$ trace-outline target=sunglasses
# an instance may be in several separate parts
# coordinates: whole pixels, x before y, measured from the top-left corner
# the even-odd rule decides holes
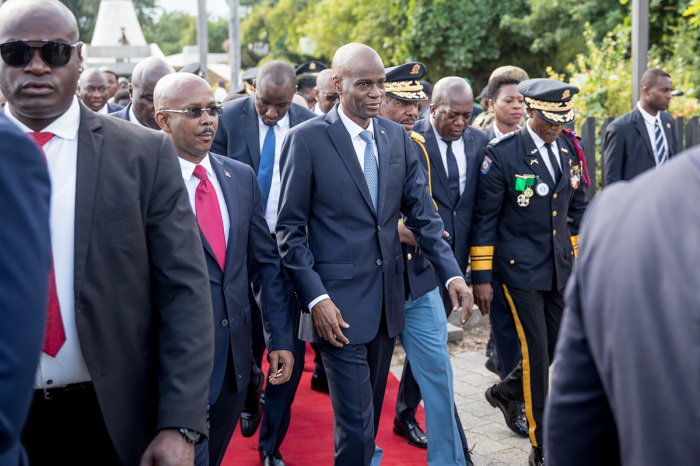
[[[32,45],[26,41],[13,41],[0,44],[0,54],[5,63],[10,66],[19,68],[28,65],[32,58],[34,49],[39,49],[40,55],[45,64],[52,68],[63,67],[70,61],[72,49],[82,43],[70,44],[48,40],[49,41],[31,41],[34,42],[42,42],[42,45]]]
[[[222,106],[212,106],[214,107],[202,108],[190,108],[183,110],[161,110],[159,111],[170,113],[177,113],[184,114],[188,118],[199,118],[202,116],[203,112],[207,112],[211,117],[218,116],[222,115],[223,111],[224,110]]]

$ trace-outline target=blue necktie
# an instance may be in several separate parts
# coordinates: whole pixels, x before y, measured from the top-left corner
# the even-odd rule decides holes
[[[274,127],[277,125],[269,126],[264,142],[261,152],[260,162],[257,177],[262,195],[262,201],[263,211],[266,210],[272,179],[274,165],[276,140]]]
[[[360,131],[360,136],[366,143],[364,154],[364,174],[372,200],[375,212],[377,212],[378,180],[378,173],[377,162],[374,154],[372,138],[372,133],[368,130]]]
[[[447,139],[442,139],[447,145],[447,150],[446,154],[448,178],[452,199],[451,198],[453,205],[456,205],[460,197],[459,174],[458,165],[454,154],[451,147],[452,141]]]
[[[658,166],[660,166],[666,162],[666,148],[664,144],[664,141],[661,129],[657,119],[655,122],[655,143],[657,155]]]

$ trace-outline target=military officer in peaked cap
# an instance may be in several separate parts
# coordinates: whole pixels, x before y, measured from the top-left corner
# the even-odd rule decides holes
[[[479,307],[489,309],[493,291],[490,282],[493,276],[500,282],[515,321],[522,352],[522,363],[501,382],[487,390],[486,397],[490,404],[502,410],[508,423],[512,416],[513,400],[524,399],[532,449],[530,456],[530,465],[544,465],[543,440],[543,412],[548,386],[548,369],[551,364],[564,305],[563,292],[571,271],[578,244],[578,230],[587,202],[583,187],[588,181],[585,155],[573,131],[564,131],[564,125],[575,121],[572,96],[579,92],[578,88],[552,79],[532,79],[519,83],[518,89],[527,104],[528,123],[521,129],[490,142],[481,166],[476,201],[471,253],[475,301]]]
[[[405,268],[404,276],[405,290],[405,328],[400,337],[408,357],[405,363],[396,403],[393,432],[406,437],[410,445],[428,449],[427,460],[429,465],[472,465],[465,438],[464,444],[460,441],[461,425],[454,408],[453,378],[447,345],[447,319],[440,292],[437,277],[409,230],[400,221],[399,234],[402,243]],[[418,101],[428,100],[420,80],[427,72],[425,64],[413,62],[385,69],[385,95],[380,108],[380,116],[402,125],[414,141],[425,142],[424,138],[412,130],[418,116]],[[426,412],[427,436],[422,430],[414,415],[422,397]],[[432,194],[431,175],[427,172],[428,184]],[[424,157],[428,154],[421,150],[418,157]]]
[[[302,74],[310,74],[314,76],[318,75],[318,73],[328,67],[318,60],[311,60],[313,61],[308,61],[301,64],[296,67],[295,70],[296,75],[298,76]]]

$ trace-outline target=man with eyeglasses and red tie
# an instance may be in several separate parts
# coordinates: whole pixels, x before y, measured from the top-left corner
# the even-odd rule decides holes
[[[270,364],[269,383],[275,386],[289,381],[294,364],[293,316],[289,314],[284,279],[276,243],[270,235],[262,207],[262,195],[253,169],[245,164],[209,152],[223,107],[218,106],[211,87],[204,79],[190,73],[175,73],[162,78],[155,87],[154,96],[157,122],[174,143],[191,205],[200,227],[209,275],[214,316],[215,338],[214,369],[210,380],[209,403],[210,436],[207,444],[197,445],[195,465],[199,466],[218,465],[222,462],[245,401],[252,362],[251,313],[247,291],[251,280],[261,294],[257,296],[265,328],[269,330],[268,357]]]
[[[4,115],[36,141],[45,154],[52,188],[50,218],[52,261],[46,335],[34,386],[33,401],[22,437],[31,465],[54,464],[88,465],[153,464],[193,465],[194,444],[207,434],[208,381],[212,370],[213,340],[212,310],[202,243],[183,182],[173,145],[165,135],[90,111],[74,96],[83,57],[76,19],[66,6],[54,0],[11,0],[0,6],[0,87],[8,99]]]

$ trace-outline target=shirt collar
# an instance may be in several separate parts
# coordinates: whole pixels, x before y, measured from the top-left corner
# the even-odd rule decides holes
[[[77,138],[80,121],[80,105],[77,96],[73,96],[72,102],[70,106],[60,117],[41,130],[41,132],[49,132],[62,139],[69,140],[73,140]],[[5,114],[21,129],[26,133],[33,131],[18,120],[10,111],[11,104],[8,102],[5,107]]]
[[[526,124],[527,129],[535,144],[538,150],[539,150],[545,145],[545,141],[538,136],[532,129],[530,125],[530,119]]]
[[[637,107],[645,121],[653,126],[658,121],[660,125],[660,112],[657,112],[657,115],[655,116],[652,115],[643,109],[643,108],[639,102],[637,102]]]
[[[339,104],[338,110],[339,117],[352,138],[358,137],[361,132],[365,130],[349,118],[343,111],[341,106]],[[370,118],[368,127],[366,129],[374,135],[373,124],[373,120],[374,119]]]
[[[182,174],[184,181],[190,181],[193,176],[194,169],[198,165],[191,162],[180,157],[178,157],[180,164]],[[209,179],[216,178],[212,168],[211,161],[208,153],[204,158],[199,164],[199,165],[203,166]]]
[[[109,110],[108,103],[105,103],[103,107],[96,113],[98,113],[102,114],[107,115],[109,114]]]
[[[278,121],[276,125],[283,131],[289,130],[290,126],[289,110],[282,119]],[[264,130],[266,133],[268,126],[262,121],[261,116],[257,115],[258,122],[261,132]]]

